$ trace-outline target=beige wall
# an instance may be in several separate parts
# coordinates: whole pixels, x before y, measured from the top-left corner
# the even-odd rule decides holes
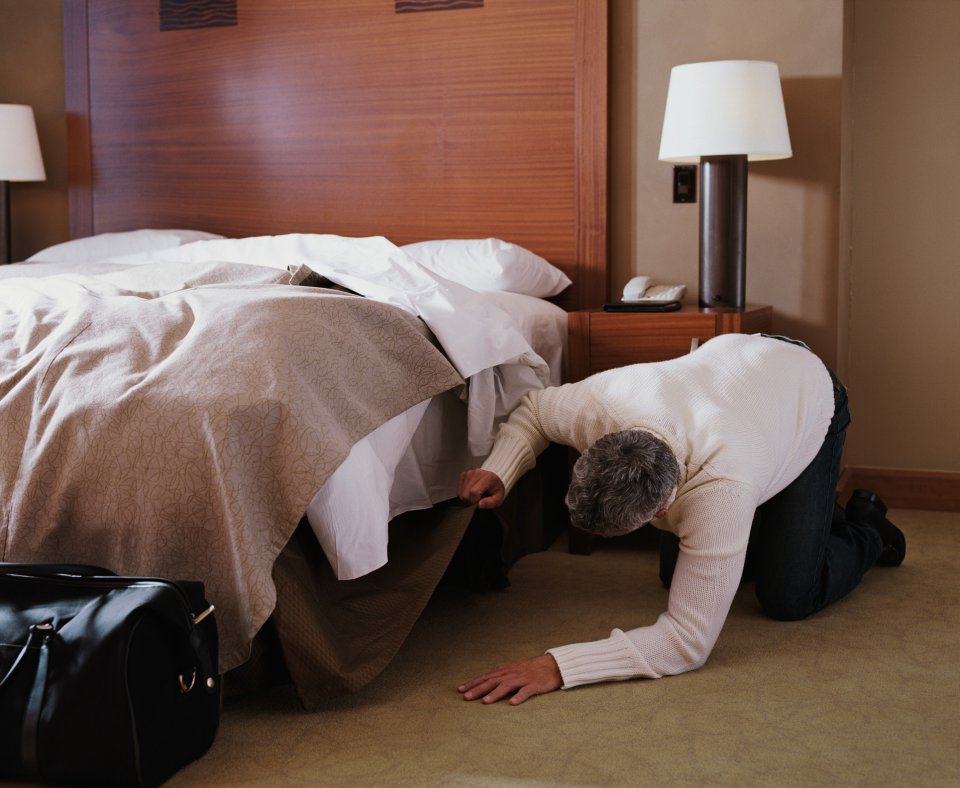
[[[852,82],[849,138],[852,155],[848,188],[850,225],[849,387],[856,403],[854,439],[847,454],[849,465],[960,472],[960,266],[960,22],[960,0],[849,0]]]
[[[66,130],[64,100],[62,13],[62,0],[0,0],[0,103],[26,104],[33,106],[47,178],[45,182],[11,184],[12,259],[24,259],[34,252],[68,238],[66,154]]]
[[[836,364],[841,136],[841,83],[843,60],[843,1],[835,0],[612,0],[610,296],[618,296],[626,280],[635,273],[652,275],[657,282],[687,284],[687,301],[697,303],[699,205],[671,203],[672,165],[657,160],[670,68],[681,63],[728,59],[770,60],[779,64],[794,156],[787,160],[751,164],[748,188],[747,301],[775,307],[775,330],[804,339],[831,364]]]
[[[846,460],[851,465],[960,472],[960,412],[954,404],[960,390],[960,220],[958,196],[960,127],[960,0],[611,0],[610,293],[614,296],[635,272],[687,285],[695,302],[697,280],[698,207],[671,203],[671,166],[656,159],[670,67],[683,62],[732,58],[767,59],[780,65],[794,158],[750,166],[747,299],[775,306],[775,329],[805,339],[849,381],[855,411]],[[45,184],[14,184],[15,255],[22,256],[67,237],[61,0],[0,0],[0,102],[34,105],[49,179]]]
[[[775,330],[806,340],[850,385],[854,418],[845,461],[852,466],[960,472],[960,359],[960,202],[957,189],[960,136],[960,2],[956,0],[611,0],[610,296],[616,297],[628,277],[643,272],[662,282],[687,284],[689,302],[697,302],[698,206],[671,203],[672,166],[656,160],[670,67],[681,63],[718,59],[763,59],[779,63],[794,156],[790,160],[750,165],[748,196],[747,299],[775,307]],[[940,189],[933,189],[932,174],[941,174]]]

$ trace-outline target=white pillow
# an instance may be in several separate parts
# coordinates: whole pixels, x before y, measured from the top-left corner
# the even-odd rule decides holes
[[[541,298],[557,295],[572,283],[565,273],[543,258],[520,246],[494,238],[465,240],[436,240],[410,244],[400,247],[415,261],[437,275],[479,291],[511,292]]]
[[[101,261],[112,257],[159,250],[176,247],[193,241],[224,238],[222,236],[201,231],[166,229],[160,230],[143,229],[139,230],[99,234],[69,241],[46,248],[28,258],[28,262],[36,261],[81,264]]]

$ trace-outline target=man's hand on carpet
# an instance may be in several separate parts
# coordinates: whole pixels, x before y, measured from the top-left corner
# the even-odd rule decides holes
[[[547,654],[533,658],[502,665],[487,673],[458,686],[458,690],[467,701],[481,698],[483,703],[491,703],[513,694],[508,703],[517,705],[535,695],[548,693],[562,687],[562,677],[558,666],[552,655]]]

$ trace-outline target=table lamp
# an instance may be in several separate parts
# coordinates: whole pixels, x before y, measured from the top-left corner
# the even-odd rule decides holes
[[[46,179],[33,112],[30,106],[14,104],[0,104],[0,264],[12,263],[10,207],[10,181],[41,181]]]
[[[661,161],[700,164],[701,196],[700,200],[699,303],[701,307],[744,308],[745,296],[747,162],[788,158],[792,155],[777,64],[771,62],[732,60],[678,65],[671,70],[659,155]]]

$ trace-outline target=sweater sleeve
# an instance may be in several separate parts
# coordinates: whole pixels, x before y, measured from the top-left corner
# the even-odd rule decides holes
[[[540,407],[540,399],[544,392],[539,390],[524,396],[520,404],[511,414],[508,420],[499,429],[492,451],[481,467],[496,473],[503,483],[508,493],[523,474],[535,466],[537,457],[546,449],[550,442],[541,423]]]
[[[558,647],[547,651],[556,659],[562,674],[564,689],[588,683],[639,677],[654,678],[694,670],[705,663],[716,642],[739,584],[752,520],[757,502],[755,493],[748,486],[727,481],[714,481],[686,494],[675,503],[677,532],[680,537],[680,552],[668,599],[668,608],[653,625],[625,631],[615,628],[607,639]]]

